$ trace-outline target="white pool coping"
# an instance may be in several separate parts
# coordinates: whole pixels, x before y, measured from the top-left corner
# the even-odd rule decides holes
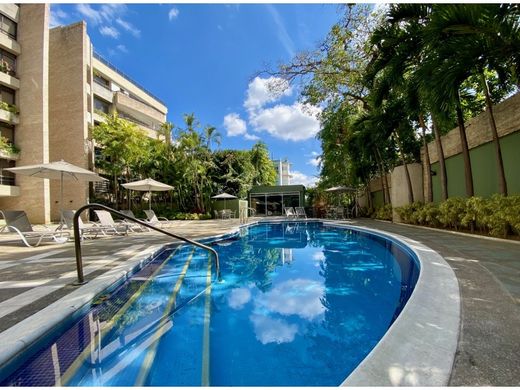
[[[380,341],[361,363],[343,382],[341,386],[446,386],[449,381],[458,341],[460,324],[460,298],[458,281],[453,271],[446,261],[435,251],[412,239],[385,231],[309,218],[307,222],[319,221],[328,226],[345,227],[373,233],[391,238],[409,247],[416,255],[420,263],[420,274],[413,293],[399,316]],[[57,301],[0,334],[0,366],[28,348],[32,343],[93,299],[103,290],[128,277],[131,271],[161,249],[165,245],[154,245],[136,255]],[[238,233],[241,228],[260,223],[256,221],[233,228],[226,234],[204,238],[203,240],[222,238]],[[281,219],[270,220],[266,218],[264,222],[281,222]],[[293,220],[289,221],[303,222],[306,220]]]

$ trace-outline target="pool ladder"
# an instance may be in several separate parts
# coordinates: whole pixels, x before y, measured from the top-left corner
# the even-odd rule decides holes
[[[118,216],[126,220],[128,220],[176,239],[194,245],[210,252],[214,255],[217,279],[220,279],[220,269],[218,253],[212,248],[208,246],[179,235],[174,234],[145,222],[132,217],[130,217],[116,210],[101,204],[93,203],[91,204],[87,204],[78,209],[75,213],[73,219],[74,242],[75,246],[75,253],[78,279],[75,284],[81,285],[86,283],[84,278],[81,245],[81,238],[79,226],[79,220],[81,213],[87,210],[94,209],[105,210]]]

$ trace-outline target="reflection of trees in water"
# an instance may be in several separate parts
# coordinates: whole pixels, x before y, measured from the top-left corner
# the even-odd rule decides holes
[[[390,254],[374,249],[374,243],[361,237],[355,237],[347,233],[345,238],[326,242],[324,246],[324,259],[321,264],[320,275],[324,277],[325,292],[321,299],[322,304],[326,309],[322,323],[311,323],[308,329],[309,352],[315,360],[324,366],[323,376],[318,383],[337,385],[346,377],[369,352],[388,328],[395,308],[396,288],[389,294],[389,286],[399,282],[394,280]],[[359,241],[353,242],[354,237]]]
[[[234,284],[236,286],[253,282],[259,290],[263,292],[268,291],[272,284],[271,278],[274,271],[281,262],[282,248],[258,248],[251,245],[245,240],[240,240],[227,247],[219,248],[219,253],[225,261],[222,265],[222,274],[230,273],[238,277],[238,283]]]

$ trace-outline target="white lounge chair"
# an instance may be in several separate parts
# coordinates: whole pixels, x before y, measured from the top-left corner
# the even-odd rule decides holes
[[[128,230],[132,230],[130,224],[123,222],[118,222],[114,221],[111,214],[105,210],[94,210],[99,220],[100,225],[105,227],[109,227],[114,229],[115,234],[128,234]]]
[[[33,226],[29,221],[25,211],[19,211],[5,210],[0,212],[0,214],[6,222],[6,224],[0,231],[6,229],[12,232],[16,232],[20,237],[23,243],[28,247],[39,246],[44,239],[51,239],[57,243],[63,243],[67,242],[70,236],[70,232],[62,231],[50,230],[46,225],[41,225],[47,230],[43,231],[37,231],[33,230]],[[35,244],[30,244],[29,241],[37,240]]]
[[[305,208],[303,207],[295,207],[296,216],[299,218],[303,218],[307,219],[307,214],[306,216]]]
[[[288,218],[296,218],[297,216],[297,215],[293,207],[285,207],[284,210],[285,216]]]
[[[175,222],[164,217],[157,217],[154,211],[155,210],[144,210],[145,213],[147,217],[147,222],[153,225],[157,224],[161,227],[168,226]]]
[[[80,235],[80,239],[89,238],[95,238],[99,235],[105,236],[113,234],[120,234],[114,227],[110,226],[104,226],[100,224],[93,222],[87,225],[83,221],[80,216],[78,220]],[[63,210],[62,212],[63,220],[67,229],[72,230],[73,228],[73,219],[75,214],[75,210]]]
[[[138,224],[130,220],[125,219],[124,222],[129,224],[130,225],[132,230],[135,231],[149,231],[151,230],[147,227],[143,225]],[[140,218],[137,218],[134,214],[132,210],[120,210],[118,211],[127,216],[138,220],[144,222],[149,223],[148,221]]]

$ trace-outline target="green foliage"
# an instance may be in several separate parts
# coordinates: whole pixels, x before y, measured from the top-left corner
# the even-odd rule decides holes
[[[375,211],[375,218],[378,219],[386,220],[391,221],[392,219],[392,209],[393,211],[391,204],[388,204],[381,207]]]
[[[255,144],[250,152],[250,161],[252,165],[254,170],[253,185],[274,185],[276,181],[276,171],[274,165],[269,156],[269,152],[266,144],[260,141]]]
[[[520,195],[506,196],[496,194],[489,198],[476,197],[464,198],[450,198],[446,201],[436,205],[432,203],[424,204],[418,202],[395,209],[402,222],[406,223],[423,225],[433,227],[439,227],[459,229],[463,227],[467,229],[475,227],[481,232],[497,237],[507,237],[511,229],[516,235],[520,235]]]
[[[0,109],[7,111],[13,114],[19,114],[18,108],[14,105],[8,104],[7,102],[1,101],[0,102]]]
[[[105,121],[92,129],[93,137],[101,149],[96,164],[111,180],[111,193],[98,201],[120,209],[132,208],[136,211],[147,202],[143,201],[144,194],[120,188],[119,184],[149,177],[173,186],[173,190],[166,192],[152,193],[154,207],[158,215],[164,216],[169,219],[203,219],[211,217],[206,212],[209,208],[211,196],[223,191],[244,198],[253,184],[274,184],[276,173],[265,144],[259,142],[249,151],[226,150],[222,151],[211,151],[211,145],[219,143],[220,136],[213,126],[202,127],[194,114],[185,114],[183,127],[176,127],[167,121],[159,130],[157,139],[149,138],[138,126],[114,114],[104,115]],[[166,142],[159,141],[160,136],[165,136]],[[173,142],[168,142],[173,132],[174,137]]]
[[[466,199],[457,197],[453,197],[455,198],[450,198],[443,202],[439,206],[439,221],[445,226],[457,229],[461,226],[461,221],[465,214],[466,210]]]
[[[0,135],[0,150],[3,151],[8,154],[16,154],[20,152],[19,148],[18,148],[13,144],[9,142],[7,138]]]

